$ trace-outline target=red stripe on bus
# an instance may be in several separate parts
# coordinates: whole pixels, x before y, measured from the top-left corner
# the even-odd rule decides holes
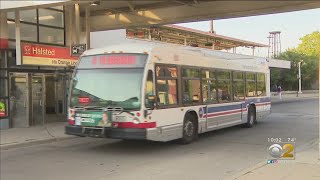
[[[137,124],[136,124],[132,122],[113,122],[113,126],[117,128],[155,128],[156,126],[156,122],[141,123]]]
[[[238,110],[235,110],[223,112],[216,113],[212,114],[208,114],[207,117],[211,117],[223,115],[231,114],[235,113],[239,113],[243,110],[240,109],[236,109]]]
[[[272,103],[271,102],[267,102],[267,103],[256,104],[256,106],[268,105]]]

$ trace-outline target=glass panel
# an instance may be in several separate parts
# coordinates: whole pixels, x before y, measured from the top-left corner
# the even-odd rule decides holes
[[[265,79],[265,74],[258,73],[257,76],[257,81],[263,81],[264,83]]]
[[[248,97],[252,97],[256,96],[256,83],[251,81],[248,82],[247,80],[246,87],[246,96]]]
[[[187,104],[194,103],[199,103],[200,101],[200,80],[184,80],[183,82],[184,86],[183,91],[183,103]]]
[[[36,25],[32,25],[26,24],[21,23],[20,26],[21,24],[20,30],[21,30],[20,32],[21,36],[21,40],[28,41],[38,42],[37,41],[37,27]]]
[[[3,78],[0,77],[0,96],[5,97],[9,96],[8,95],[7,90],[8,87],[7,86],[8,84],[7,79]]]
[[[7,19],[13,19],[14,21],[15,17],[15,12],[7,12]]]
[[[265,82],[261,82],[263,81],[257,83],[257,96],[265,96],[266,94],[266,89]]]
[[[224,79],[229,80],[230,78],[230,72],[228,71],[218,71],[217,74],[217,79]]]
[[[145,100],[146,106],[146,107],[150,107],[149,101],[148,100],[148,96],[153,95],[154,95],[154,91],[153,86],[154,86],[153,77],[153,71],[149,70],[148,73],[146,82],[145,87],[145,94],[146,102]]]
[[[44,101],[43,96],[44,91],[43,84],[43,78],[41,77],[32,77],[32,125],[40,125],[44,123],[43,115],[44,111],[43,105]]]
[[[235,101],[244,100],[245,95],[244,92],[245,92],[244,85],[244,81],[236,81],[234,82],[233,83],[233,93],[234,99]]]
[[[42,27],[40,25],[39,30],[39,41],[43,43],[58,44],[64,45],[64,30],[62,29],[56,29],[54,28]]]
[[[217,101],[217,89],[216,84],[214,80],[202,80],[202,88],[203,102],[207,103],[210,102],[216,103]]]
[[[9,67],[17,65],[16,64],[16,51],[14,50],[12,51],[7,51],[7,64],[8,62],[7,66]],[[15,43],[13,43],[14,45],[14,49],[15,47]],[[9,41],[9,45],[10,43],[11,42],[13,41]]]
[[[203,78],[207,78],[205,79],[212,78],[210,79],[215,78],[215,72],[207,70],[202,70],[201,73],[201,77]]]
[[[141,85],[143,73],[143,68],[135,69],[109,69],[108,70],[102,69],[78,70],[75,77],[73,81],[73,85],[74,87],[72,91],[71,106],[102,106],[100,107],[114,106],[121,107],[125,109],[139,109],[140,107]],[[85,98],[86,102],[82,101],[81,97]]]
[[[243,73],[241,72],[233,72],[233,79],[236,80],[243,80]]]
[[[199,72],[199,70],[197,69],[183,69],[183,77],[198,78],[200,77]]]
[[[30,10],[26,10],[20,11],[20,21],[23,22],[37,23],[37,16],[36,9],[32,9]]]
[[[10,113],[12,118],[13,126],[14,127],[28,127],[29,123],[27,118],[28,112],[27,108],[28,104],[28,100],[27,95],[28,97],[27,78],[22,76],[20,77],[11,77],[10,98]]]
[[[230,81],[218,81],[218,98],[219,102],[227,102],[231,101],[231,94]]]
[[[157,77],[177,77],[177,69],[174,67],[162,67],[158,66],[156,69]]]
[[[5,55],[5,51],[0,51],[0,68],[6,68],[7,67],[6,64]],[[6,71],[2,70],[0,70],[0,77],[6,77]]]
[[[50,7],[50,8],[59,10],[63,10],[63,6],[58,6],[54,7]]]
[[[16,49],[16,45],[15,40],[11,41],[9,39],[8,43],[9,45],[9,49]],[[9,67],[9,62],[8,65]]]
[[[8,35],[9,39],[15,39],[16,38],[15,33],[15,22],[13,21],[7,21],[8,27]]]
[[[39,9],[39,24],[54,26],[59,27],[64,27],[64,21],[63,12],[57,11],[46,9]]]
[[[159,102],[158,100],[159,105],[172,105],[177,104],[177,80],[157,80],[157,84],[158,98]]]
[[[255,75],[256,77],[255,73],[246,73],[246,80],[249,81],[255,81]]]

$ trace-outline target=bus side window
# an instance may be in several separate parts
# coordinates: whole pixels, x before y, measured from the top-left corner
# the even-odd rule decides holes
[[[145,100],[146,104],[145,102],[147,108],[150,108],[150,105],[148,100],[148,96],[153,95],[154,95],[154,88],[153,90],[154,85],[153,78],[153,71],[151,70],[149,70],[147,76],[145,87],[145,96],[146,102]]]
[[[165,106],[174,105],[178,104],[178,100],[177,81],[177,68],[172,66],[157,66],[156,69],[157,80],[156,84],[157,94],[157,104],[161,106]]]

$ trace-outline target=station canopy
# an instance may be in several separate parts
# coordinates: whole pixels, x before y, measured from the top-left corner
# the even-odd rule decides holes
[[[294,1],[254,1],[250,0],[244,1],[223,1],[201,0],[137,0],[133,1],[115,0],[63,0],[41,1],[31,0],[24,3],[16,3],[16,1],[0,0],[0,9],[4,11],[8,11],[48,7],[63,5],[67,5],[79,3],[82,17],[85,18],[86,9],[89,8],[90,14],[90,31],[102,31],[114,29],[121,29],[131,27],[137,27],[155,25],[174,24],[178,23],[200,21],[212,19],[214,20],[221,19],[277,13],[319,8],[320,8],[320,1],[310,1],[306,0]]]
[[[207,20],[214,19],[212,20],[249,16],[278,13],[317,8],[320,8],[320,1],[229,1],[195,0],[181,0],[167,1],[163,0],[159,1],[148,0],[140,1],[116,1],[102,0],[95,6],[90,6],[90,19],[91,31],[99,31],[123,28],[134,27],[148,26],[156,24],[159,25],[172,24]],[[85,6],[81,6],[82,16],[85,17]]]
[[[165,25],[163,26],[141,27],[133,27],[126,30],[127,37],[132,38],[136,38],[147,39],[165,42],[192,46],[212,49],[219,50],[227,50],[238,47],[254,48],[259,47],[268,47],[268,45],[243,40],[225,36],[214,33],[206,32],[189,28],[179,26],[175,25]]]

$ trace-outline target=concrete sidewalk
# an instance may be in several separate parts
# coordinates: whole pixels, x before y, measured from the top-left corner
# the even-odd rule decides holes
[[[286,93],[282,94],[282,99],[279,98],[279,95],[275,94],[277,93],[272,93],[271,96],[271,100],[272,104],[277,104],[289,102],[294,102],[309,99],[319,98],[319,93],[318,91],[314,91],[310,93],[306,93],[298,94],[298,96],[297,97],[297,93]]]
[[[295,160],[279,160],[277,164],[267,164],[267,160],[255,165],[255,166],[246,169],[238,173],[224,179],[231,180],[254,180],[258,179],[261,180],[268,179],[295,180],[299,180],[303,179],[308,180],[320,180],[320,167],[319,152],[319,148],[318,139],[312,143],[312,146],[305,150],[296,153],[296,157]]]
[[[67,122],[57,122],[53,123],[49,123],[45,126],[37,126],[26,128],[14,128],[0,131],[0,148],[1,150],[8,149],[25,146],[29,145],[38,144],[56,141],[61,140],[68,138],[74,138],[74,136],[70,136],[65,134],[64,131],[64,126],[67,125]]]

